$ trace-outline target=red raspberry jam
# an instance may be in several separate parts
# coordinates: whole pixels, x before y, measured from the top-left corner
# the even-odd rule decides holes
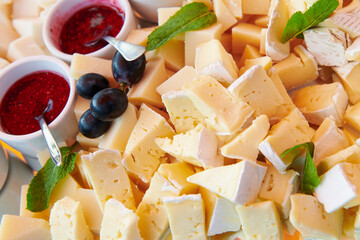
[[[77,53],[84,54],[90,53],[98,50],[107,45],[107,41],[100,40],[98,44],[90,46],[86,46],[86,43],[99,37],[107,27],[109,29],[107,35],[114,37],[120,32],[124,22],[124,13],[120,10],[112,7],[101,5],[95,5],[81,9],[73,14],[64,24],[60,33],[60,47],[63,52],[69,54]]]
[[[40,129],[39,123],[33,117],[40,115],[47,106],[49,99],[53,99],[53,108],[43,116],[47,124],[50,124],[61,112],[65,106],[70,93],[70,88],[68,82],[61,76],[55,73],[46,71],[40,71],[32,73],[21,78],[10,87],[4,96],[0,104],[0,120],[1,126],[4,132],[15,135],[22,135],[34,132]]]

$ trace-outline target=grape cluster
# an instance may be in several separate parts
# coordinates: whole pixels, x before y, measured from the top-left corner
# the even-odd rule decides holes
[[[76,84],[77,91],[80,96],[87,99],[91,99],[90,108],[80,117],[79,124],[79,130],[85,137],[92,138],[97,138],[107,132],[111,125],[111,121],[112,121],[119,117],[125,112],[128,105],[128,99],[126,94],[122,89],[109,87],[109,81],[102,75],[94,73],[88,73],[79,78]],[[144,54],[137,59],[130,61],[126,61],[119,52],[116,52],[112,61],[112,70],[114,78],[119,82],[122,88],[128,88],[140,81],[145,71],[146,60]]]

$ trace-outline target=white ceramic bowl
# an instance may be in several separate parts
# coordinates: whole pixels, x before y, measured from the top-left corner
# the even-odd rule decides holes
[[[59,37],[63,24],[77,11],[83,8],[96,4],[101,4],[113,6],[124,11],[125,16],[124,23],[120,31],[116,37],[117,39],[124,40],[130,32],[132,30],[136,28],[136,20],[134,16],[133,12],[128,0],[58,0],[52,7],[46,16],[44,20],[43,29],[42,28],[44,42],[46,46],[53,55],[57,57],[66,61],[70,62],[73,56],[65,53],[60,50],[59,41]],[[108,44],[104,47],[94,52],[87,54],[87,55],[91,56],[104,58],[111,59],[116,51],[115,48]]]
[[[181,7],[183,1],[181,0],[130,0],[130,2],[135,11],[144,19],[151,22],[156,23],[158,22],[158,14],[157,12],[158,8],[173,7]]]
[[[50,123],[49,127],[57,143],[65,143],[69,145],[73,144],[75,142],[78,131],[78,124],[74,115],[74,111],[76,96],[76,89],[75,82],[70,74],[69,66],[62,61],[54,57],[46,56],[31,56],[15,61],[3,69],[0,73],[0,103],[8,90],[17,80],[18,80],[24,76],[34,72],[47,70],[59,74],[69,83],[70,91],[68,100],[64,108],[57,118]],[[38,152],[48,149],[40,130],[26,135],[14,135],[6,133],[0,128],[0,139],[15,149],[21,152],[28,161],[29,165],[34,169],[38,169],[39,164],[36,160],[36,155]]]

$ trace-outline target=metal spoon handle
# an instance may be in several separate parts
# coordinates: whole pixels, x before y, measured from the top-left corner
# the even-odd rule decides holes
[[[103,39],[107,41],[107,42],[115,47],[127,61],[132,61],[140,57],[145,51],[145,47],[140,45],[133,44],[123,41],[117,39],[113,37],[108,36],[104,36]]]
[[[50,153],[51,158],[53,162],[56,166],[60,166],[62,163],[62,158],[60,150],[58,146],[45,121],[43,117],[39,117],[38,121],[42,130],[42,133],[45,139],[48,149]]]

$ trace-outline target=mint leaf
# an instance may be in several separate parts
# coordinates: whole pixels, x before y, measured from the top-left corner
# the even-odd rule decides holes
[[[299,36],[301,38],[303,32],[308,29],[314,26],[323,21],[330,16],[333,11],[337,8],[339,4],[338,0],[319,0],[313,4],[304,14],[299,11],[293,14],[288,21],[286,25],[280,40],[283,44],[288,41],[295,36]]]
[[[318,186],[320,182],[320,179],[317,173],[317,169],[313,160],[314,150],[314,143],[310,142],[297,145],[285,151],[281,156],[281,158],[285,158],[295,163],[297,159],[302,158],[301,155],[305,149],[305,162],[303,166],[302,171],[297,168],[293,170],[300,172],[301,184],[301,191],[306,194],[312,194],[314,188]]]
[[[77,154],[72,152],[70,147],[61,147],[60,150],[63,157],[63,162],[61,166],[57,168],[50,157],[44,166],[38,172],[31,181],[28,189],[27,196],[27,209],[33,212],[39,212],[44,210],[49,207],[49,201],[51,193],[53,189],[57,182],[58,182],[70,173],[74,168],[76,158]]]
[[[161,26],[155,29],[148,37],[147,45],[145,50],[150,51],[156,49],[160,47],[170,40],[170,39],[183,32],[197,30],[205,28],[213,24],[217,21],[216,15],[211,11],[208,8],[204,3],[198,2],[194,2],[184,6],[171,17]]]

